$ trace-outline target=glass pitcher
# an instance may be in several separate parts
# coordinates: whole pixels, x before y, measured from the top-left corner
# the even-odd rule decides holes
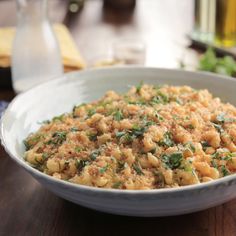
[[[26,90],[33,86],[49,80],[54,77],[62,75],[63,71],[60,49],[47,15],[47,0],[17,0],[18,22],[12,50],[12,77],[14,90],[18,93]]]

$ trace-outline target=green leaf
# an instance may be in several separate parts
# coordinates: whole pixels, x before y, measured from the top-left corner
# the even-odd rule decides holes
[[[226,176],[230,174],[230,172],[225,166],[224,164],[222,167],[221,165],[221,171],[223,176]]]
[[[205,150],[209,147],[211,147],[207,141],[202,141],[200,142],[204,151],[207,151]]]
[[[99,149],[95,149],[90,155],[90,159],[94,161],[95,159],[96,161],[97,156],[101,155],[100,154],[100,150]]]
[[[121,111],[120,110],[116,111],[113,115],[114,119],[117,121],[119,121],[123,119],[124,117]]]
[[[50,120],[45,120],[44,121],[40,121],[37,123],[41,125],[46,124],[50,124]]]
[[[46,143],[48,144],[59,144],[59,145],[63,143],[66,139],[67,132],[65,131],[55,131],[57,132],[53,133],[52,138],[52,140],[48,140],[50,141]]]
[[[165,185],[165,179],[163,173],[159,171],[154,171],[155,179],[155,184],[157,187],[158,188],[163,188]]]
[[[151,104],[166,104],[170,101],[169,100],[168,96],[159,91],[158,91],[156,96],[153,97],[151,101]]]
[[[76,165],[78,172],[81,172],[84,167],[90,163],[88,160],[77,160]]]
[[[49,158],[49,154],[47,153],[43,153],[42,156],[43,161],[44,161]]]
[[[31,146],[27,140],[26,139],[24,140],[23,141],[26,151],[30,150]]]
[[[57,121],[62,121],[64,117],[65,114],[61,114],[61,115],[53,117],[52,121],[54,122]]]
[[[185,148],[190,150],[190,151],[194,153],[196,150],[196,149],[192,142],[189,142],[185,144],[184,145]]]
[[[75,151],[78,153],[82,151],[82,148],[80,147],[75,147]]]
[[[176,153],[167,154],[163,154],[161,158],[162,160],[168,168],[172,169],[176,169],[176,168],[180,167],[181,163],[183,159],[183,154],[180,152],[174,152]]]
[[[224,130],[220,124],[218,124],[212,123],[215,128],[219,133],[223,133],[224,131]]]
[[[134,169],[138,175],[144,175],[144,174],[139,163],[134,164],[132,165]]]
[[[220,123],[224,123],[225,121],[225,113],[221,113],[216,116],[216,121]]]
[[[94,142],[97,141],[97,134],[93,133],[90,133],[86,135],[89,137],[89,140]]]
[[[217,64],[217,60],[214,50],[212,48],[208,48],[207,50],[202,56],[199,62],[198,70],[208,71],[213,72],[215,71],[215,68]]]
[[[115,135],[117,138],[120,138],[126,134],[126,132],[124,131],[120,131],[122,132],[116,132]]]
[[[163,121],[165,119],[157,112],[155,112],[155,116],[159,121]]]
[[[217,58],[215,53],[213,49],[212,48],[208,48],[207,50],[202,56],[199,62],[198,69],[199,70],[208,71],[226,75],[233,76],[235,75],[236,71],[236,63],[233,57],[229,56],[226,56],[222,58]]]
[[[115,182],[112,186],[112,188],[119,189],[117,188],[121,188],[119,187],[123,184],[122,183],[121,181],[117,181],[119,182]]]
[[[163,146],[170,147],[174,145],[174,141],[173,141],[171,132],[167,131],[164,135],[163,140],[162,140],[159,142],[157,143],[161,146]]]
[[[73,127],[69,130],[72,132],[76,132],[80,130],[76,127]]]
[[[211,162],[212,166],[217,169],[218,169],[218,166],[215,160],[213,159]]]
[[[143,85],[143,81],[141,81],[136,87],[136,93],[140,93],[140,91]]]
[[[107,168],[108,170],[109,165],[107,163],[107,165],[99,169],[99,171],[102,175],[105,171],[106,173]]]
[[[91,109],[89,109],[87,114],[89,118],[90,117],[93,116],[96,112],[97,111],[93,108]]]

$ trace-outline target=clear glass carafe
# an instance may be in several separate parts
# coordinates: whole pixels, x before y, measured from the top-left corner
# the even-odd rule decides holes
[[[27,90],[29,88],[58,76],[62,75],[63,71],[62,61],[58,43],[47,15],[47,0],[17,0],[18,21],[12,52],[12,72],[13,88],[18,93]]]

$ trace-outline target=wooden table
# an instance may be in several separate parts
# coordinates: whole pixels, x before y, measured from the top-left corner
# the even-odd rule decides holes
[[[160,218],[141,218],[117,216],[97,212],[81,207],[57,197],[38,183],[28,174],[14,163],[0,146],[0,235],[12,236],[17,235],[106,235],[160,235],[203,236],[207,235],[216,236],[230,236],[236,235],[236,200],[227,203],[201,212],[180,216]],[[102,12],[102,2],[95,0],[86,2],[85,7],[81,14],[73,18],[68,17],[64,20],[66,1],[50,1],[51,16],[54,21],[64,21],[69,27],[83,56],[88,61],[107,52],[109,46],[114,38],[128,36],[143,38],[147,44],[147,65],[167,67],[176,67],[185,50],[187,44],[186,35],[192,30],[193,2],[189,0],[176,1],[172,0],[139,0],[134,14],[126,14],[119,17],[110,11]],[[15,10],[13,1],[0,1],[0,26],[15,25]],[[11,100],[14,95],[13,91],[0,90],[0,99]],[[188,57],[188,61],[194,60],[194,53]]]

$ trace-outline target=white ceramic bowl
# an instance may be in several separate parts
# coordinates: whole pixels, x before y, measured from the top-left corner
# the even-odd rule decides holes
[[[179,70],[158,69],[150,68],[127,67],[123,68],[114,68],[90,70],[67,74],[63,77],[38,86],[16,97],[11,103],[3,115],[1,123],[1,136],[2,144],[12,159],[28,172],[44,186],[59,196],[80,205],[101,211],[117,214],[135,216],[167,216],[188,213],[208,208],[224,202],[236,197],[236,174],[229,176],[211,182],[195,185],[170,189],[148,190],[124,190],[102,189],[73,184],[53,178],[31,167],[23,160],[24,147],[22,140],[31,132],[39,127],[37,122],[48,119],[65,112],[71,111],[73,105],[94,100],[101,97],[106,91],[112,89],[119,92],[124,92],[128,90],[130,85],[136,85],[141,81],[152,84],[189,85],[197,89],[202,89],[207,88],[215,95],[221,97],[222,99],[236,105],[235,89],[236,87],[236,80],[231,78],[208,73],[187,72]]]

